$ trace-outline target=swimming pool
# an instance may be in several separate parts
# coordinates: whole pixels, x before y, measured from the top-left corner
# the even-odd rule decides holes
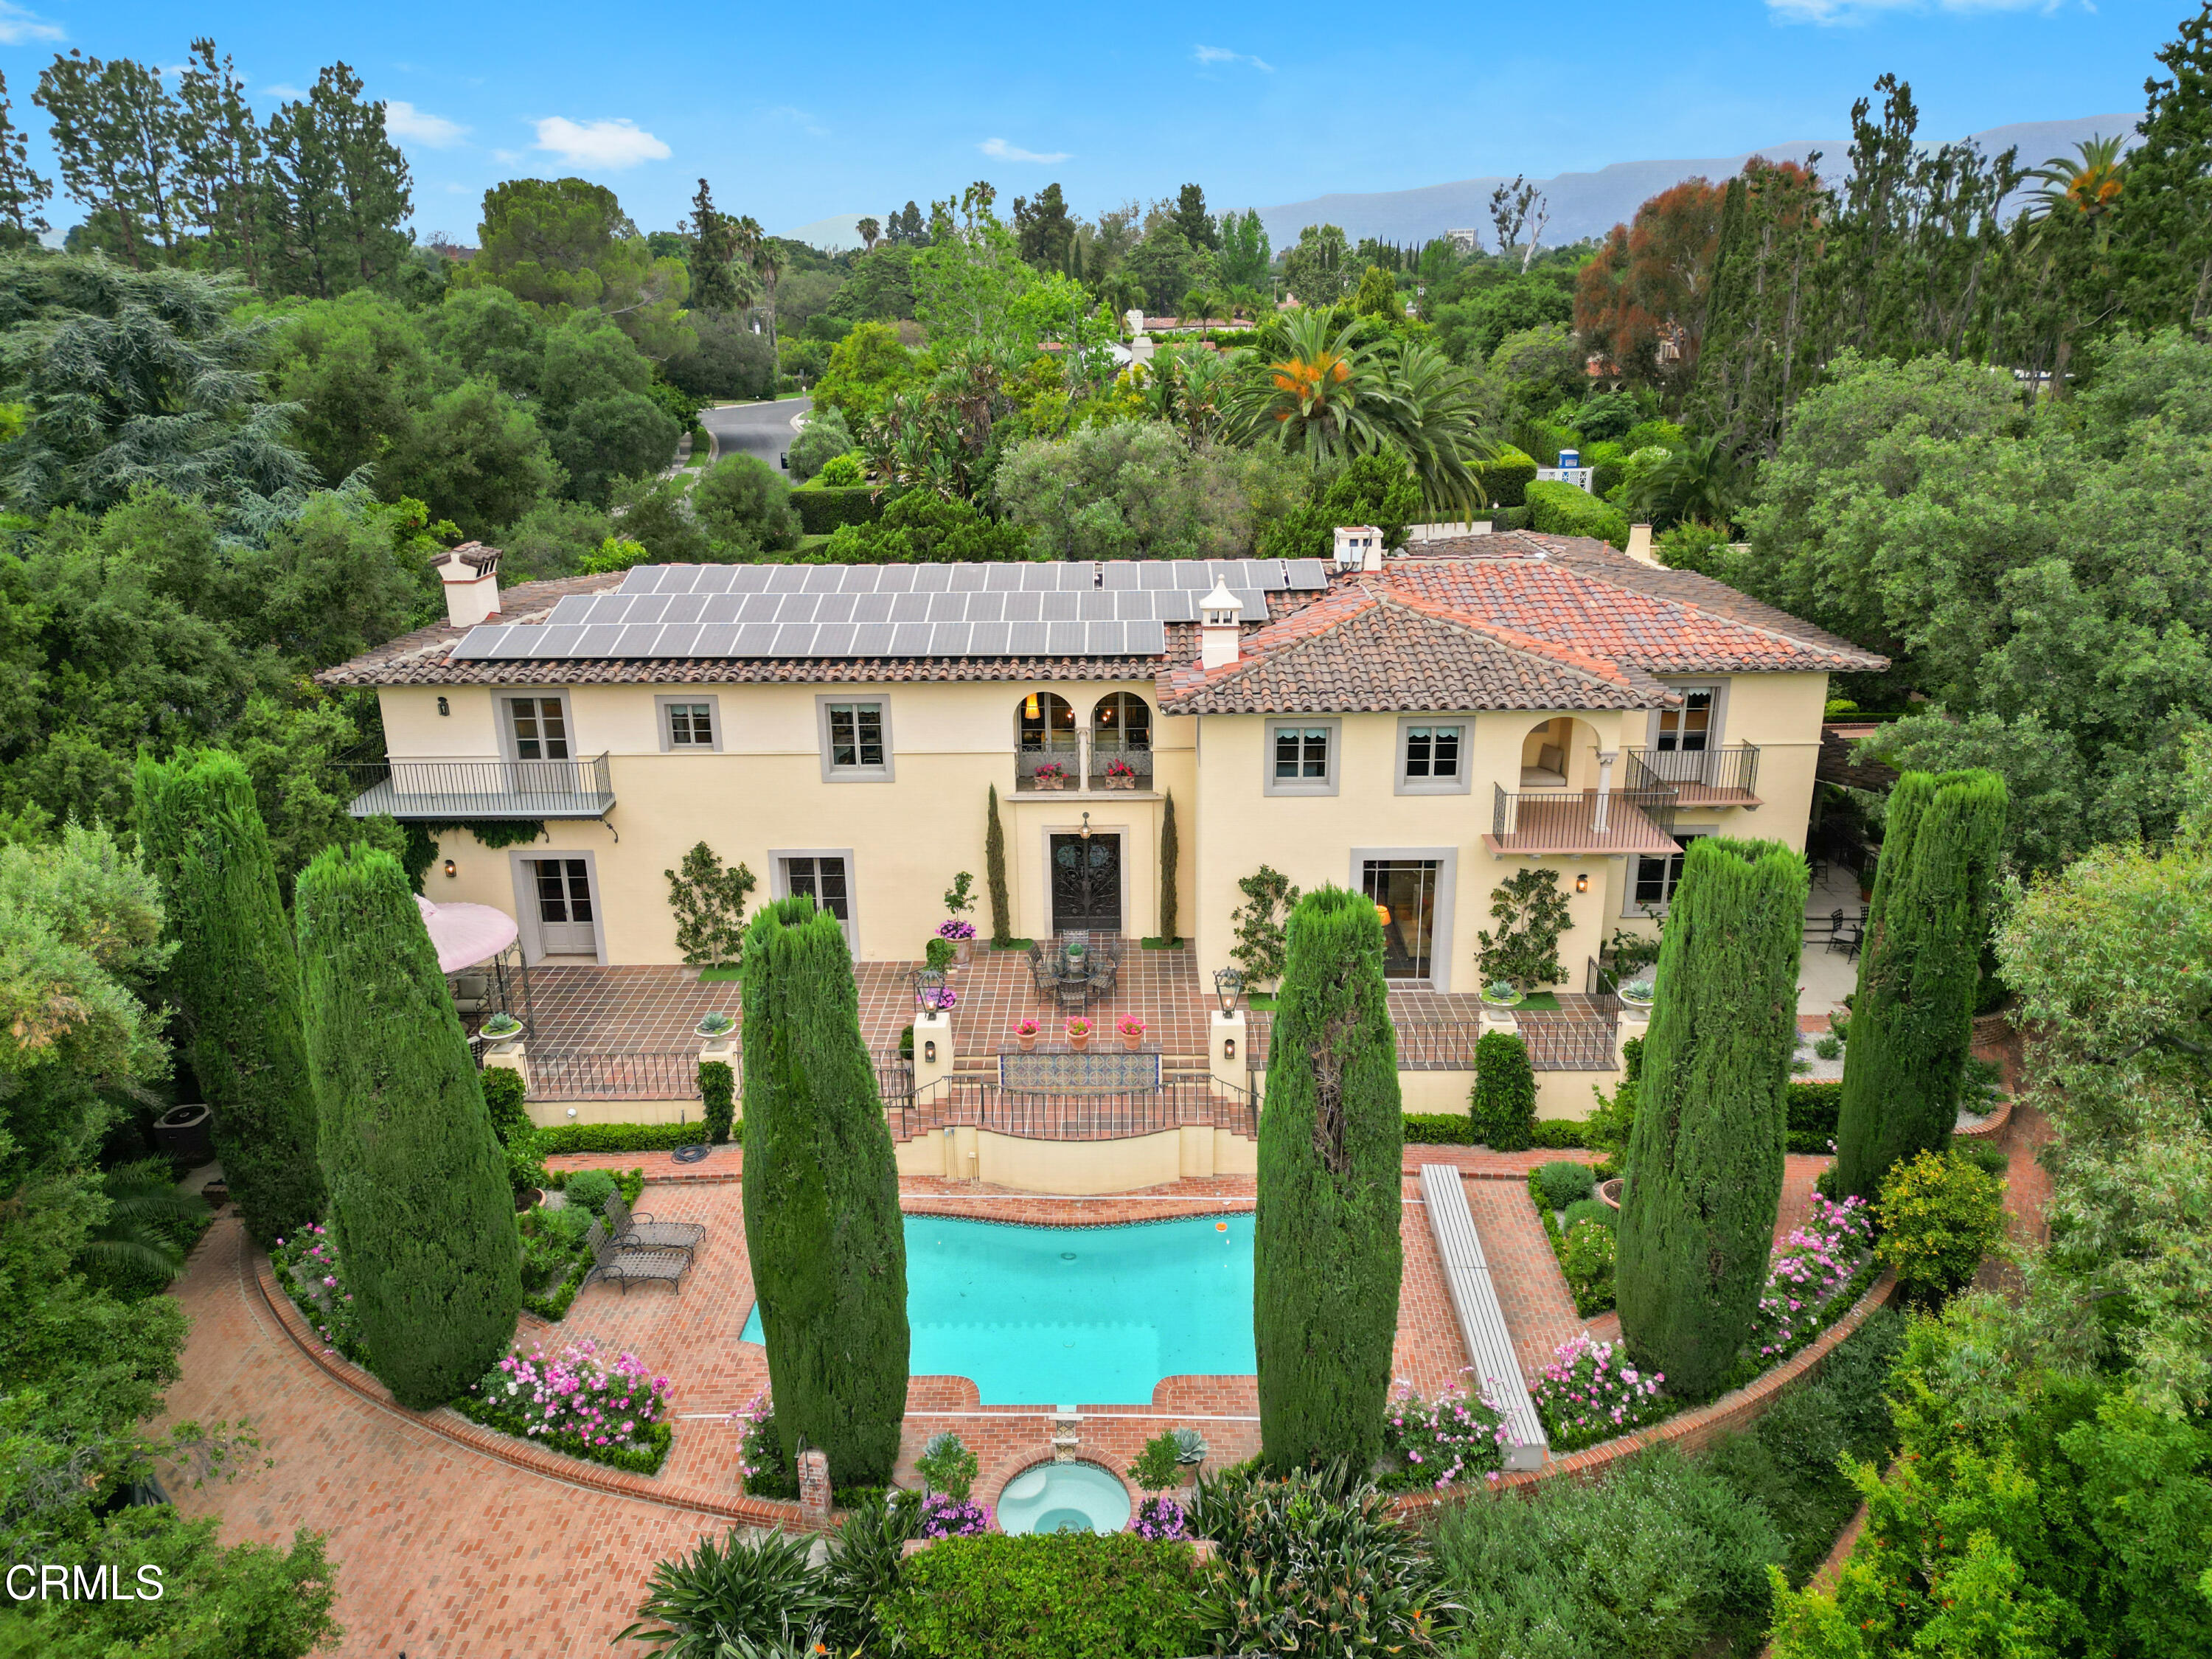
[[[1255,1369],[1252,1321],[1253,1216],[1243,1212],[1112,1227],[1068,1228],[1012,1225],[924,1215],[905,1216],[911,1375],[961,1375],[975,1380],[983,1401],[991,1405],[1145,1404],[1162,1377],[1182,1374],[1250,1375]],[[744,1340],[763,1340],[757,1305],[743,1329]]]

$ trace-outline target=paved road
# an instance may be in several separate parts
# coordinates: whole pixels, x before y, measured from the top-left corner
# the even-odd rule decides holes
[[[793,417],[811,409],[811,399],[800,396],[766,404],[742,404],[702,411],[700,422],[714,435],[720,453],[746,453],[775,467],[795,434],[790,423]]]

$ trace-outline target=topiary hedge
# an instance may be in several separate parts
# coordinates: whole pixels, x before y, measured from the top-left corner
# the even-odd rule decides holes
[[[804,535],[829,535],[842,525],[866,523],[881,517],[884,504],[868,486],[833,488],[808,485],[792,489],[787,498],[799,516]]]
[[[1508,446],[1494,459],[1480,464],[1475,470],[1487,502],[1494,508],[1516,508],[1525,505],[1528,486],[1534,481],[1538,467],[1534,459],[1519,449]]]
[[[1176,1659],[1205,1648],[1193,1594],[1200,1572],[1190,1545],[1124,1534],[985,1534],[943,1539],[901,1565],[896,1588],[877,1608],[881,1623],[915,1659],[967,1659],[987,1653],[999,1659]]]
[[[1405,1114],[1403,1139],[1407,1145],[1470,1146],[1475,1144],[1473,1120],[1468,1114]],[[1583,1120],[1537,1120],[1529,1126],[1528,1146],[1538,1149],[1558,1150],[1595,1147],[1589,1126]]]
[[[560,1125],[541,1130],[541,1151],[544,1156],[591,1152],[628,1152],[663,1150],[703,1143],[707,1131],[702,1124],[581,1123]]]
[[[1529,484],[1527,492],[1531,528],[1542,533],[1596,538],[1608,542],[1618,548],[1626,548],[1629,526],[1626,514],[1574,485],[1555,481],[1540,481]]]

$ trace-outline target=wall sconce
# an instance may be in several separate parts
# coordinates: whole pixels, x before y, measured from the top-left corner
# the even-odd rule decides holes
[[[1589,876],[1587,872],[1577,872],[1575,884],[1575,891],[1579,894],[1587,892],[1589,889]]]
[[[1086,843],[1091,837],[1091,830],[1089,821],[1091,814],[1086,811],[1082,816],[1082,823],[1079,831],[1079,838]]]
[[[1237,1042],[1235,1037],[1225,1037],[1223,1045],[1223,1058],[1227,1060],[1233,1060],[1236,1057]]]
[[[926,1040],[923,1045],[923,1057],[926,1064],[934,1064],[937,1057],[937,1046],[934,1040]]]
[[[458,874],[458,864],[453,858],[447,858],[443,862],[443,873],[448,878],[455,878]]]
[[[436,700],[438,714],[442,717],[450,715],[450,707],[448,698],[441,694]]]

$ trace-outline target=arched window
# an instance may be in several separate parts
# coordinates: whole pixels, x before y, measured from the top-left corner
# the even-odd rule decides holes
[[[1093,736],[1096,747],[1139,750],[1150,749],[1152,710],[1139,694],[1116,691],[1100,699],[1093,712]]]
[[[1075,746],[1075,721],[1073,708],[1065,698],[1051,691],[1034,691],[1028,694],[1018,708],[1018,748],[1026,753],[1063,749],[1073,750]]]

